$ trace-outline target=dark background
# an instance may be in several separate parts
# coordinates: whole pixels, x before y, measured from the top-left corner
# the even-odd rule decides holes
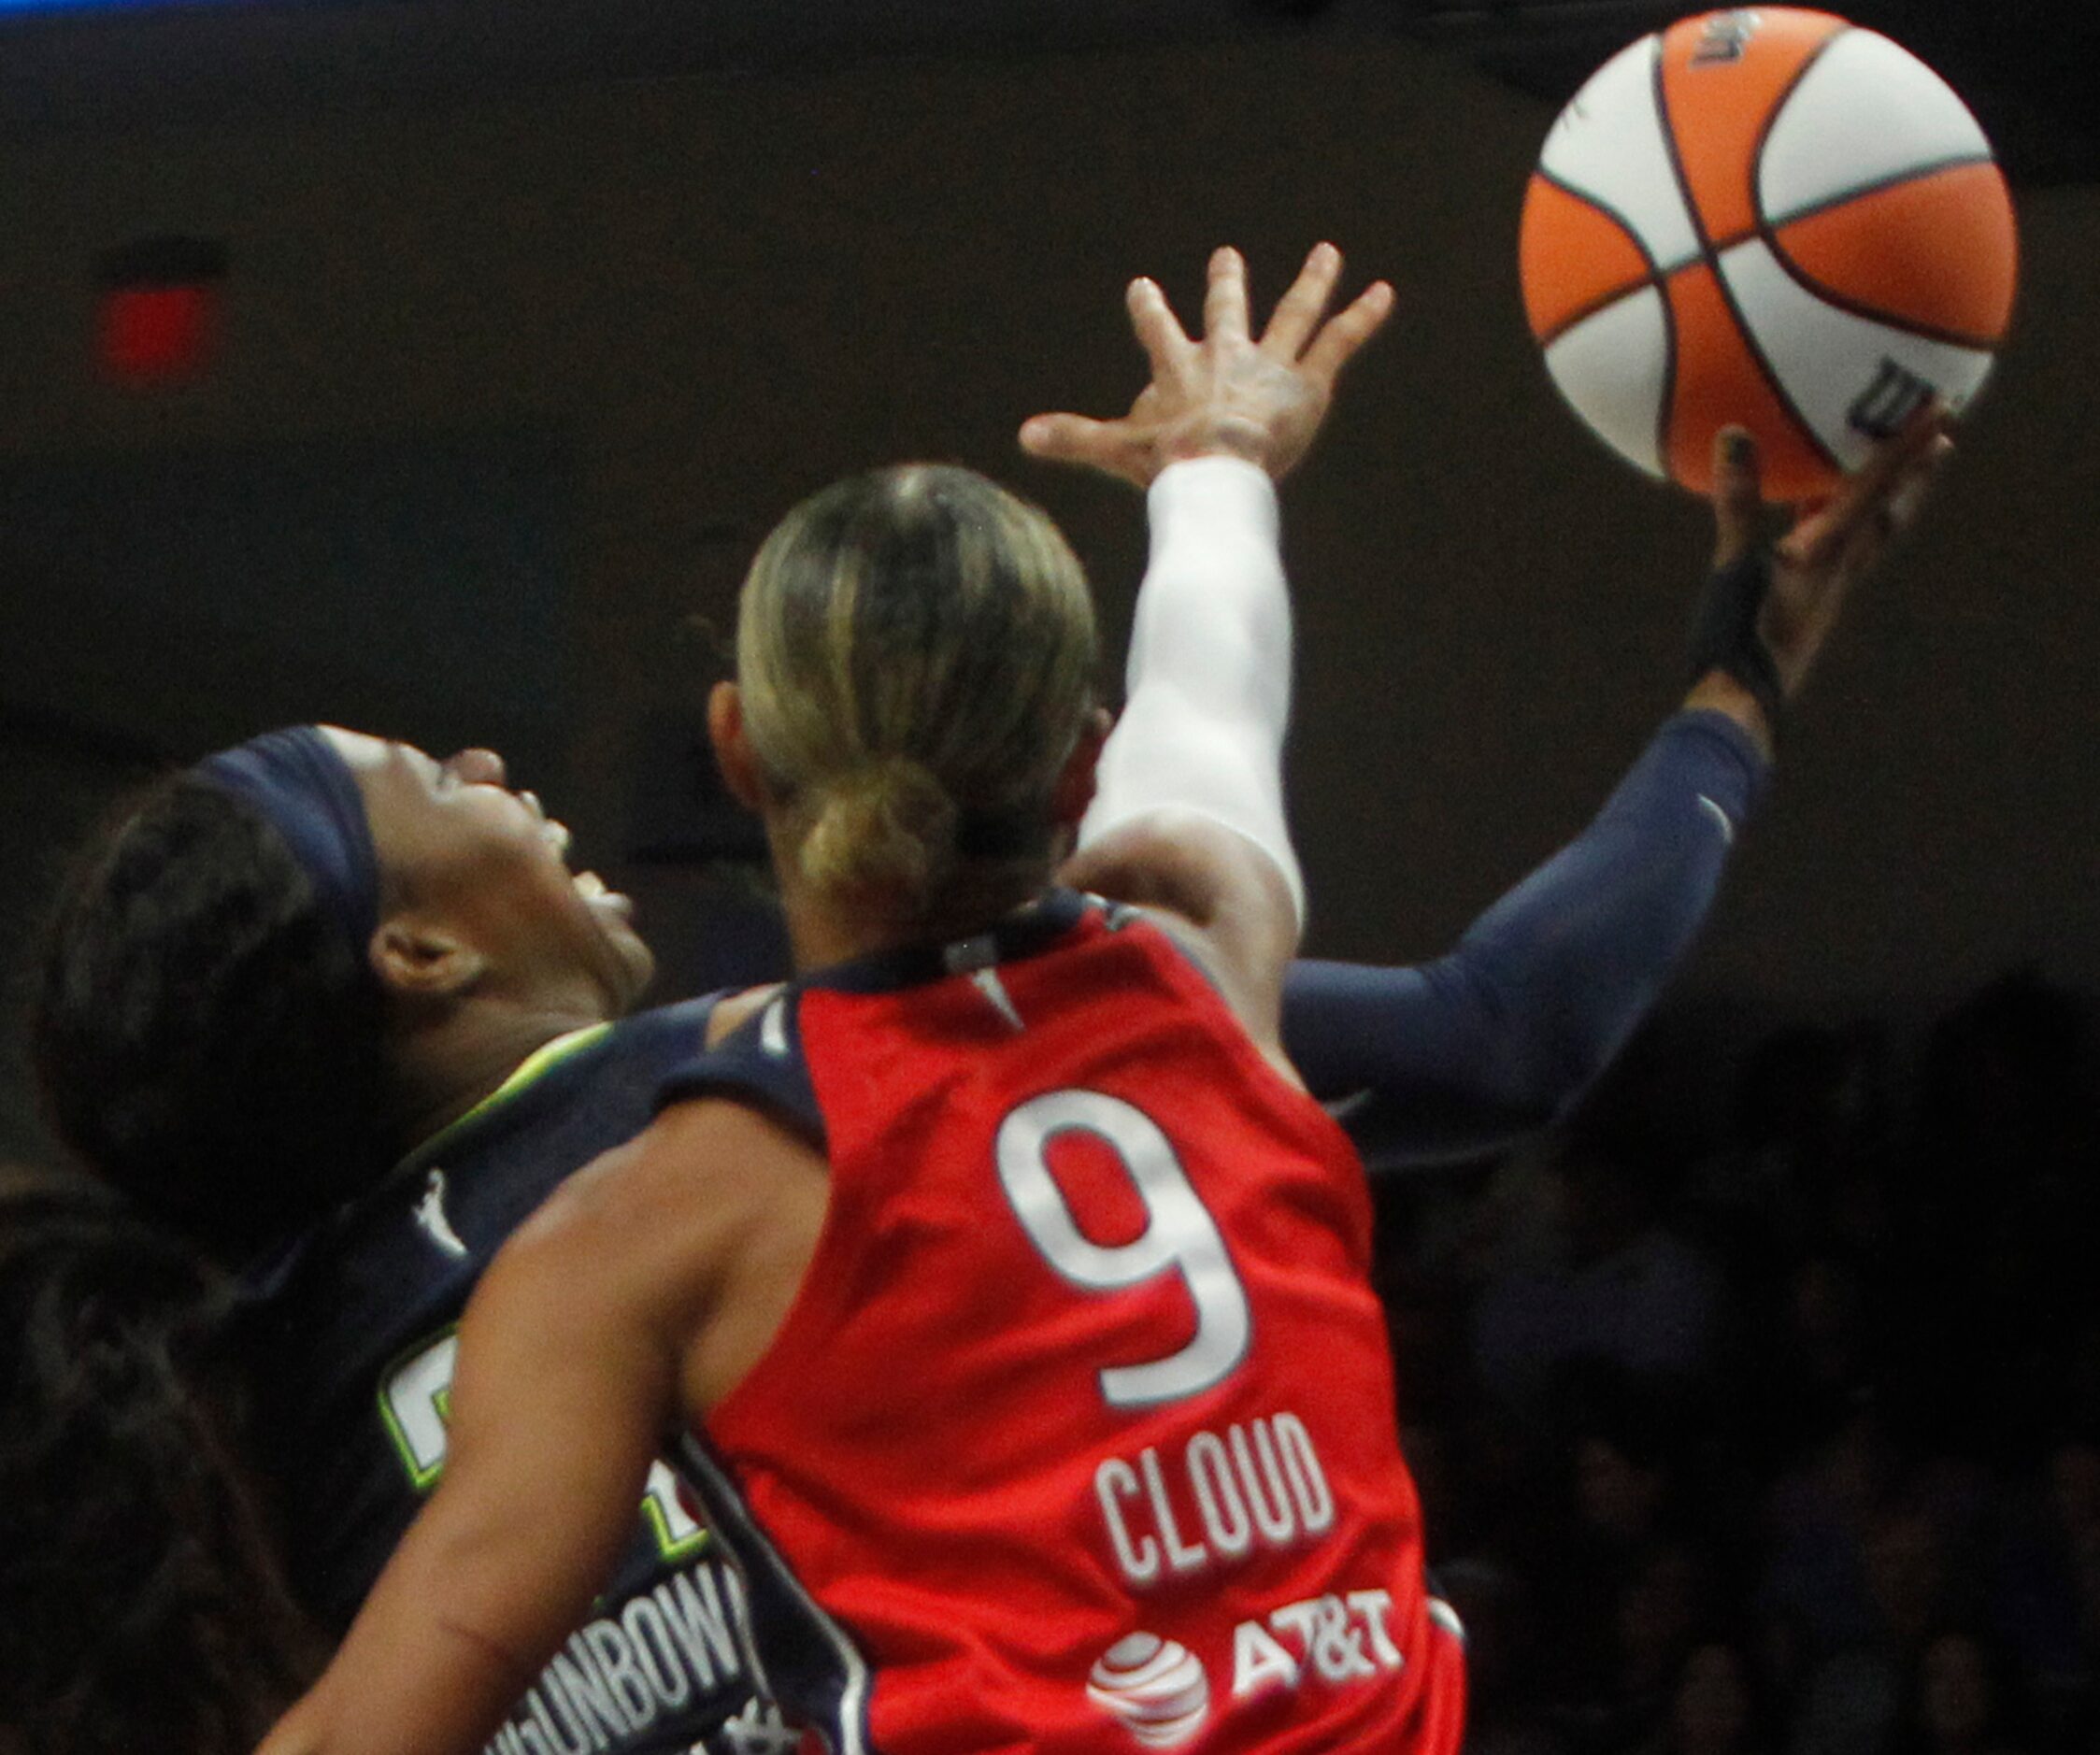
[[[1044,500],[1072,533],[1119,630],[1143,552],[1135,499],[1021,460],[1011,432],[1041,407],[1120,408],[1140,378],[1119,301],[1128,276],[1153,272],[1188,309],[1214,243],[1243,245],[1264,299],[1321,236],[1399,286],[1400,307],[1286,506],[1303,639],[1293,785],[1321,952],[1389,959],[1426,956],[1582,821],[1678,692],[1681,625],[1706,539],[1703,510],[1617,464],[1558,404],[1521,321],[1513,240],[1525,177],[1556,104],[1604,54],[1668,16],[1654,6],[1235,6],[1224,0],[974,5],[230,4],[0,21],[0,829],[8,855],[0,953],[15,963],[61,848],[131,774],[289,719],[334,719],[429,744],[495,740],[577,830],[584,857],[633,878],[681,985],[737,959],[702,918],[712,891],[686,866],[625,863],[698,834],[679,762],[715,645],[750,548],[790,502],[842,471],[910,454],[967,461]],[[1917,543],[1852,614],[1791,733],[1783,775],[1681,992],[1771,1013],[1926,1008],[2021,961],[2081,985],[2100,972],[2090,678],[2100,655],[2093,379],[2100,353],[2089,28],[2071,8],[1936,6],[1862,14],[1936,56],[1999,133],[2017,179],[2025,268],[2015,335]],[[103,251],[170,233],[225,244],[219,355],[197,383],[141,393],[99,376],[93,347]],[[32,1145],[13,1080],[0,1144]]]
[[[1681,692],[1683,628],[1707,539],[1700,506],[1635,478],[1559,406],[1521,317],[1514,245],[1524,180],[1556,107],[1606,55],[1671,15],[1645,0],[1353,0],[1262,7],[1218,0],[345,0],[309,5],[220,3],[0,19],[0,1157],[41,1155],[16,1056],[19,975],[66,847],[137,778],[282,721],[331,719],[445,748],[490,740],[577,830],[579,854],[636,892],[672,994],[778,966],[764,911],[706,858],[736,839],[695,760],[694,716],[750,549],[793,501],[846,470],[912,455],[974,464],[1047,502],[1090,564],[1119,641],[1144,550],[1134,496],[1021,460],[1012,432],[1038,409],[1118,410],[1141,380],[1121,289],[1149,271],[1191,310],[1211,246],[1240,243],[1265,302],[1321,236],[1398,285],[1401,304],[1285,506],[1302,639],[1292,786],[1321,953],[1424,958],[1582,823]],[[2100,609],[2095,37],[2089,1],[1872,0],[1858,15],[1928,55],[1978,107],[2014,177],[2024,258],[2016,331],[1914,544],[1856,604],[1789,730],[1777,785],[1661,1020],[1570,1130],[1496,1163],[1381,1184],[1379,1264],[1433,1560],[1473,1627],[1474,1755],[2094,1755],[2100,1747],[2100,1118],[2089,1074],[2100,949],[2092,749]],[[195,383],[126,390],[97,369],[98,265],[112,250],[173,235],[224,250],[218,355]]]

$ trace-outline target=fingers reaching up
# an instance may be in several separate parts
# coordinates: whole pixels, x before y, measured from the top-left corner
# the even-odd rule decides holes
[[[1337,282],[1341,266],[1341,253],[1330,243],[1316,244],[1291,287],[1279,302],[1259,342],[1263,352],[1288,364],[1297,362],[1319,327]]]
[[[1021,428],[1021,447],[1039,458],[1091,466],[1143,487],[1171,461],[1207,454],[1240,455],[1280,478],[1301,459],[1323,421],[1341,371],[1383,323],[1393,308],[1393,289],[1383,281],[1373,283],[1337,315],[1325,316],[1342,269],[1341,252],[1323,243],[1313,250],[1256,341],[1253,336],[1244,259],[1229,246],[1214,252],[1209,262],[1201,339],[1191,340],[1155,283],[1147,278],[1132,282],[1127,300],[1133,328],[1150,365],[1151,378],[1126,415],[1108,421],[1063,412],[1034,417]]]
[[[1295,364],[1323,392],[1330,394],[1341,370],[1383,324],[1392,310],[1394,294],[1389,282],[1374,281],[1341,311],[1322,323],[1320,320],[1338,281],[1342,262],[1340,252],[1328,243],[1314,248],[1295,282],[1280,303],[1263,339],[1264,350]]]
[[[1131,282],[1125,299],[1135,333],[1149,360],[1155,383],[1183,384],[1190,375],[1194,349],[1156,282],[1143,276]]]
[[[1754,438],[1744,428],[1733,426],[1721,430],[1714,443],[1712,501],[1716,523],[1714,565],[1717,569],[1731,566],[1764,538],[1764,513],[1759,453]]]
[[[1790,530],[1771,542],[1761,495],[1757,445],[1745,430],[1729,427],[1717,435],[1714,461],[1715,564],[1717,574],[1735,565],[1762,545],[1769,551],[1769,585],[1756,612],[1755,633],[1769,654],[1782,694],[1795,694],[1825,641],[1851,588],[1880,561],[1891,545],[1914,521],[1936,478],[1953,452],[1949,410],[1936,403],[1922,409],[1895,435],[1879,445],[1870,459],[1829,500],[1802,509]]]
[[[1879,445],[1866,464],[1842,484],[1836,495],[1806,512],[1780,544],[1782,556],[1795,566],[1813,571],[1836,567],[1850,578],[1870,567],[1888,545],[1915,517],[1936,475],[1951,453],[1950,414],[1936,401],[1924,407],[1893,436]]]
[[[1244,260],[1236,249],[1221,246],[1209,259],[1204,312],[1206,342],[1221,348],[1241,348],[1249,345],[1249,301]]]

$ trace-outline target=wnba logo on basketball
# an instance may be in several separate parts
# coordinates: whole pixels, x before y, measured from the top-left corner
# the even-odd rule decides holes
[[[1707,21],[1704,31],[1689,60],[1693,68],[1730,64],[1740,60],[1760,21],[1755,11],[1739,10],[1716,14]]]

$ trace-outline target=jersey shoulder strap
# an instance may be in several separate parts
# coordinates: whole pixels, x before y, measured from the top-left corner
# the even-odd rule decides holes
[[[849,995],[881,994],[956,976],[979,976],[1010,958],[1030,956],[1061,941],[1090,914],[1115,928],[1136,915],[1069,891],[1052,890],[983,933],[955,942],[909,944],[808,973],[787,985],[723,1039],[670,1071],[657,1089],[655,1109],[709,1095],[736,1099],[766,1111],[816,1148],[826,1149],[826,1130],[802,1042],[799,1017],[802,996],[807,990]]]
[[[760,1107],[821,1150],[825,1143],[823,1121],[796,1025],[801,989],[792,984],[784,987],[713,1048],[706,1049],[669,1073],[658,1088],[654,1106],[658,1113],[673,1104],[707,1096],[730,1097]]]

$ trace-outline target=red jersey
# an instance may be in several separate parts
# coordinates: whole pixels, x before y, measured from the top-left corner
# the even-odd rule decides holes
[[[801,1121],[829,1154],[827,1220],[795,1301],[772,1347],[687,1447],[719,1534],[748,1570],[759,1662],[771,1689],[842,1751],[921,1755],[991,1752],[1456,1750],[1464,1689],[1455,1620],[1425,1592],[1418,1501],[1398,1448],[1386,1324],[1367,1279],[1371,1215],[1363,1167],[1338,1126],[1268,1063],[1207,981],[1158,927],[1060,892],[981,939],[879,956],[799,980],[726,1045],[670,1080],[664,1100],[742,1092]]]

